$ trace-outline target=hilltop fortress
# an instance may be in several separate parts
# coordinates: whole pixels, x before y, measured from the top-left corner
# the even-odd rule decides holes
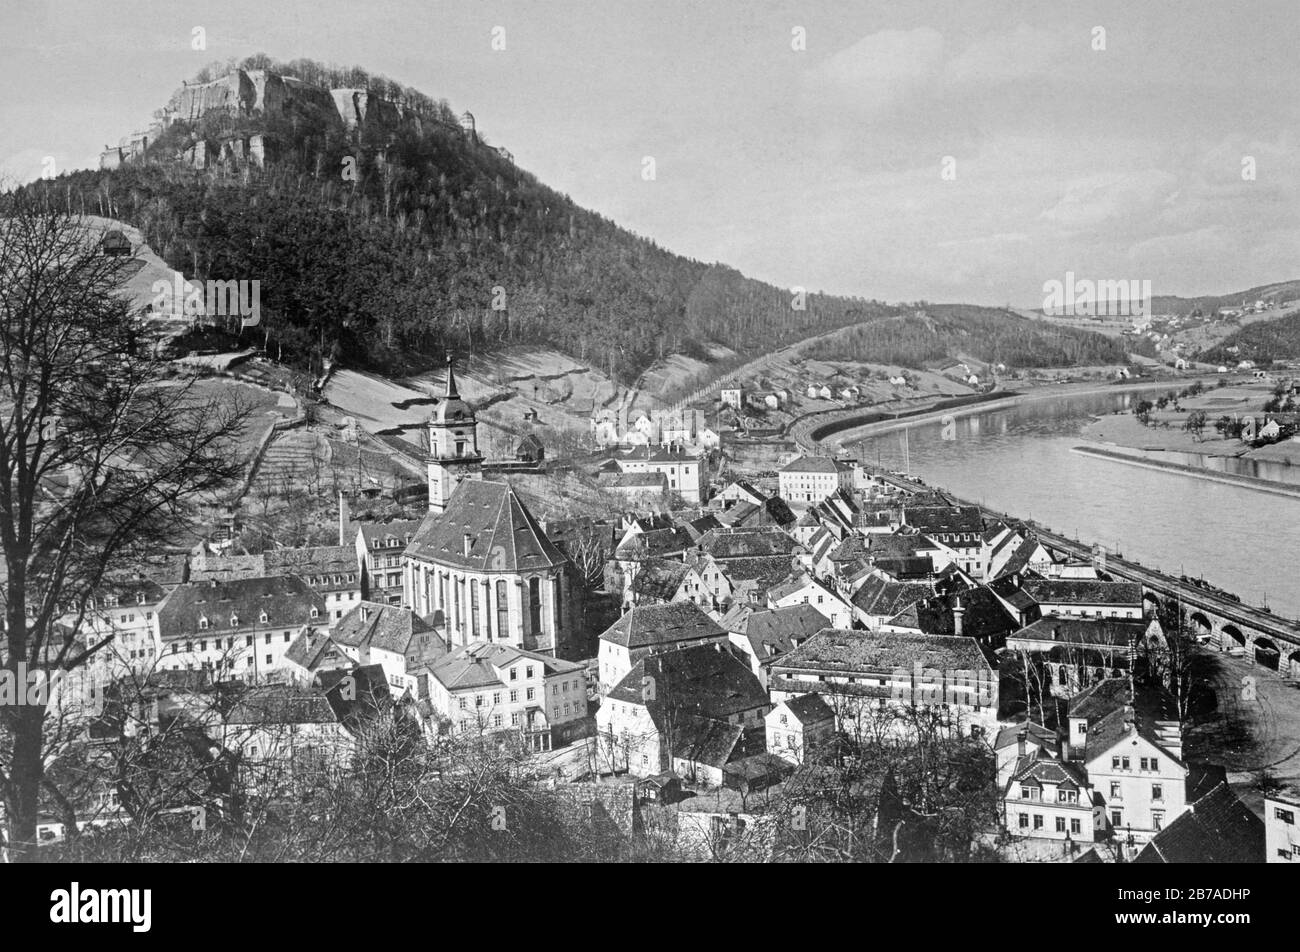
[[[297,115],[337,121],[347,131],[356,135],[373,126],[393,131],[407,124],[420,134],[426,121],[448,126],[479,144],[472,114],[466,112],[457,123],[403,102],[387,99],[366,88],[328,88],[271,70],[236,68],[219,78],[205,83],[183,83],[147,128],[123,138],[117,147],[106,147],[100,157],[100,169],[112,169],[129,162],[141,161],[150,147],[174,121],[193,123],[210,115],[224,115],[234,119]],[[214,142],[197,138],[180,156],[187,164],[200,169],[214,165],[261,166],[273,156],[274,141],[261,134],[223,136]],[[504,159],[513,159],[505,149],[495,149]]]

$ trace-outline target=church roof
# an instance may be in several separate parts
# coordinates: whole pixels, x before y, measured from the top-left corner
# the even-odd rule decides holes
[[[477,572],[517,572],[546,569],[569,561],[548,538],[532,515],[507,483],[467,479],[458,484],[443,513],[431,513],[426,516],[404,554],[421,560]],[[469,539],[468,554],[465,547],[467,535]]]

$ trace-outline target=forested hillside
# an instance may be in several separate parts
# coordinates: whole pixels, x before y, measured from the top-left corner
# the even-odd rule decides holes
[[[189,277],[261,281],[261,328],[287,361],[316,368],[329,355],[356,366],[394,370],[426,363],[446,350],[479,351],[507,342],[547,342],[627,383],[662,355],[679,352],[703,357],[713,341],[749,357],[846,325],[863,325],[849,340],[857,358],[911,365],[958,350],[1029,365],[1122,360],[1119,350],[1090,334],[1032,332],[1014,315],[934,312],[926,321],[900,316],[913,310],[868,300],[812,294],[793,308],[791,291],[746,278],[732,269],[676,256],[547,187],[462,125],[449,105],[358,69],[339,70],[302,60],[281,66],[261,55],[223,66],[279,72],[298,79],[277,81],[288,104],[274,104],[266,86],[266,109],[207,110],[204,84],[224,68],[206,70],[176,95],[170,121],[139,158],[107,170],[78,172],[34,185],[70,209],[122,219],[138,227],[156,252]],[[365,120],[350,126],[329,105],[340,97],[369,97]],[[265,161],[228,161],[229,148],[252,136],[265,138]]]
[[[965,305],[928,305],[909,314],[858,326],[823,340],[811,342],[803,352],[816,359],[850,359],[916,367],[961,353],[992,364],[1029,368],[1118,363],[1128,362],[1122,342],[1096,333],[1067,328],[1056,328],[1033,322],[1003,310]]]
[[[1300,312],[1293,312],[1274,319],[1252,323],[1231,334],[1216,345],[1200,354],[1199,359],[1209,362],[1235,363],[1242,360],[1250,360],[1261,363],[1300,357]]]

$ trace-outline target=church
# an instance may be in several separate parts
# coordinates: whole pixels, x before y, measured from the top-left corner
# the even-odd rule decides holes
[[[427,423],[429,442],[429,512],[402,555],[405,605],[424,617],[440,611],[444,619],[441,627],[450,646],[460,646],[481,641],[507,644],[528,650],[554,654],[558,646],[569,640],[578,620],[571,617],[569,560],[550,540],[508,483],[483,480],[474,409],[459,396],[450,359],[444,393]]]

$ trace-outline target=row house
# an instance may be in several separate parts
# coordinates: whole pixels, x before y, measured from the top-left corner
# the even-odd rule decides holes
[[[189,582],[176,587],[159,605],[157,615],[161,653],[157,667],[161,670],[208,670],[218,679],[235,678],[247,681],[257,681],[286,668],[285,655],[294,639],[306,627],[327,627],[329,622],[323,596],[297,576],[276,576],[223,581]]]
[[[908,715],[930,710],[938,713],[955,729],[983,735],[995,729],[998,704],[998,673],[988,654],[971,638],[910,633],[825,629],[772,664],[770,683],[773,702],[809,693],[821,694],[835,711],[840,731],[882,730],[889,734],[906,734]]]

